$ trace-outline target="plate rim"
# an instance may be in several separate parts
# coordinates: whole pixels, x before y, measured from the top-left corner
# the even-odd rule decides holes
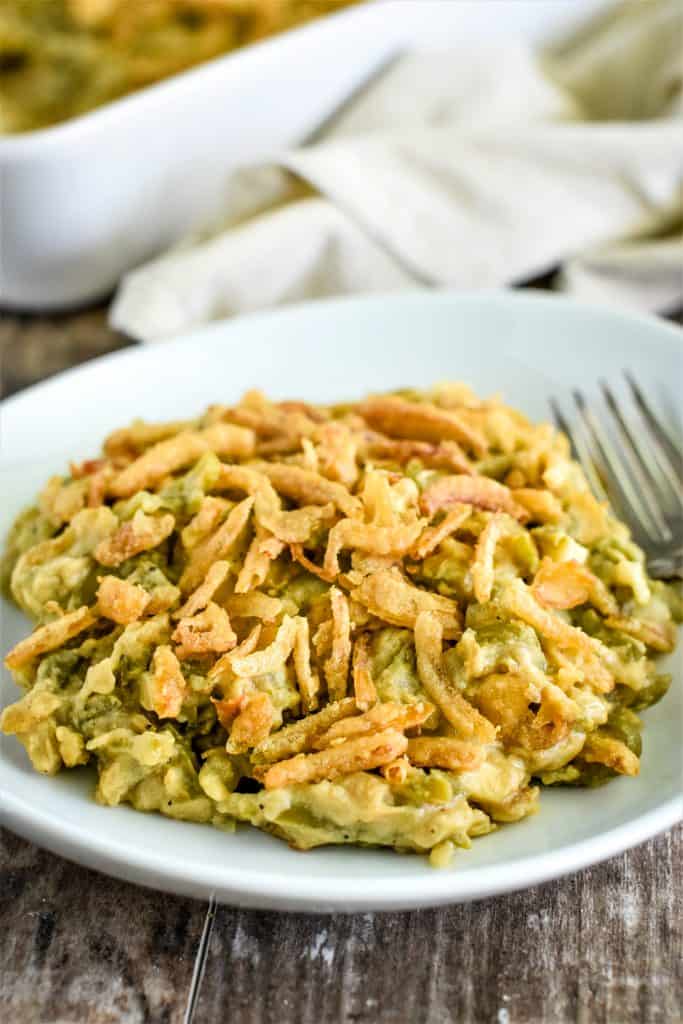
[[[534,886],[593,865],[637,845],[683,820],[683,796],[672,797],[633,819],[550,852],[544,851],[470,869],[465,875],[456,871],[437,872],[427,867],[416,891],[400,893],[401,881],[395,877],[367,880],[364,886],[335,874],[333,868],[326,877],[294,876],[275,870],[243,870],[238,866],[218,867],[212,884],[203,881],[191,864],[169,855],[105,838],[41,809],[35,809],[0,785],[3,796],[0,821],[13,831],[70,860],[121,879],[165,891],[247,907],[319,912],[395,910],[466,902]],[[247,319],[251,323],[292,320],[314,309],[334,315],[335,308],[355,306],[360,312],[416,302],[454,306],[475,303],[500,303],[519,309],[530,306],[552,308],[555,315],[560,306],[571,315],[587,315],[615,322],[641,323],[648,332],[648,343],[681,343],[681,328],[651,315],[614,309],[601,304],[581,302],[537,289],[467,291],[412,289],[404,292],[316,300],[211,323],[163,342],[161,351],[177,350],[222,335],[238,332]],[[147,349],[156,349],[156,344],[136,344],[60,372],[23,390],[0,403],[0,416],[38,398],[43,391],[58,386],[64,379],[100,371],[113,361],[138,360]],[[21,465],[22,460],[7,461],[2,453],[3,466]]]
[[[42,811],[29,812],[10,796],[0,821],[13,831],[60,856],[94,870],[156,890],[248,908],[328,913],[405,910],[463,903],[522,890],[571,874],[620,854],[675,826],[683,817],[683,796],[673,798],[635,819],[552,852],[545,852],[476,868],[466,874],[432,869],[426,862],[418,893],[396,894],[399,879],[373,879],[367,890],[360,889],[353,878],[294,876],[275,871],[219,870],[213,885],[196,878],[180,859],[167,854],[157,855],[138,846],[132,854],[126,843],[105,839]]]

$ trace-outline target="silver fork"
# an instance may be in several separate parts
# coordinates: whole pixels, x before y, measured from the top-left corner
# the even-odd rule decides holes
[[[588,403],[583,393],[577,389],[572,392],[577,414],[577,425],[573,426],[554,397],[549,400],[556,424],[569,439],[575,456],[581,463],[592,491],[598,499],[609,502],[617,514],[628,523],[634,537],[646,554],[648,570],[653,578],[683,578],[683,457],[631,374],[624,372],[638,416],[626,412],[604,379],[599,382],[609,416],[602,417]],[[611,432],[603,422],[603,418],[611,424]],[[614,444],[613,437],[619,440],[619,445]]]

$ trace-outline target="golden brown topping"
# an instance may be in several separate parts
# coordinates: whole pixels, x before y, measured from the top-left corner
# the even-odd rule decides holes
[[[112,576],[105,576],[100,581],[97,594],[99,611],[104,616],[119,624],[125,625],[138,620],[142,615],[150,602],[150,596],[143,588]]]
[[[352,593],[353,599],[362,605],[379,618],[391,624],[414,629],[420,612],[430,612],[441,625],[445,636],[449,638],[457,638],[461,632],[461,618],[457,604],[451,599],[418,588],[406,580],[396,570],[382,570],[366,577],[363,581]]]
[[[618,615],[619,609],[618,604],[603,582],[585,566],[575,561],[556,562],[544,557],[534,579],[531,590],[536,600],[547,607],[559,609],[570,609],[590,601],[603,615],[612,616]]]
[[[238,677],[249,678],[275,672],[284,665],[292,652],[297,631],[297,623],[295,617],[285,616],[272,643],[266,648],[244,656],[234,653],[230,660],[231,669]]]
[[[231,507],[229,502],[222,498],[213,496],[205,496],[202,501],[198,511],[185,528],[181,532],[181,538],[184,548],[189,551],[214,531],[229,512]]]
[[[380,556],[393,556],[399,558],[407,554],[419,535],[424,524],[422,520],[403,525],[389,526],[381,526],[369,525],[355,519],[343,519],[330,530],[324,564],[325,573],[333,577],[339,573],[338,557],[341,550],[348,547]]]
[[[527,511],[530,521],[535,522],[553,524],[561,522],[564,518],[564,512],[561,503],[555,495],[549,490],[520,487],[512,491],[513,499]]]
[[[235,586],[235,594],[242,594],[265,583],[272,561],[276,559],[284,549],[284,544],[258,526],[253,540],[248,550],[238,576]]]
[[[474,738],[486,743],[493,742],[496,737],[495,727],[474,708],[453,686],[445,675],[442,660],[442,644],[443,628],[437,616],[428,612],[420,612],[415,625],[415,641],[418,672],[421,684],[428,695],[439,708],[447,720],[461,736],[467,739]]]
[[[238,540],[249,519],[254,499],[250,497],[245,499],[233,508],[223,523],[205,540],[192,549],[189,559],[180,580],[181,591],[186,594],[195,589],[206,576],[212,564],[217,560],[224,560]]]
[[[482,764],[485,752],[481,745],[449,737],[419,737],[408,740],[407,757],[410,763],[419,767],[440,768],[457,772],[474,770]]]
[[[153,711],[161,718],[177,718],[187,691],[187,686],[178,659],[168,645],[157,646],[153,656],[151,676],[148,676],[140,698],[143,706]]]
[[[614,679],[606,667],[609,660],[609,653],[599,641],[585,633],[581,629],[571,626],[558,616],[540,606],[534,597],[532,591],[520,580],[513,580],[501,593],[500,601],[502,609],[510,615],[521,619],[529,624],[544,638],[556,644],[560,649],[581,655],[590,673],[590,683],[602,692],[608,692],[614,687]]]
[[[318,676],[311,670],[309,626],[308,620],[300,615],[296,620],[297,630],[294,641],[293,656],[295,670],[298,684],[302,699],[302,706],[305,711],[311,711],[317,706],[320,683]]]
[[[265,773],[264,782],[266,789],[270,789],[299,784],[310,783],[324,779],[330,780],[346,774],[373,769],[389,763],[405,752],[408,741],[403,734],[392,729],[351,740],[312,754],[300,754],[290,759],[275,764]]]
[[[360,510],[360,503],[342,484],[329,480],[321,475],[299,467],[282,463],[271,463],[261,462],[255,467],[268,478],[277,492],[301,504],[326,505],[331,503],[347,516],[358,514]]]
[[[256,618],[266,623],[274,621],[282,611],[283,605],[281,600],[267,595],[257,590],[253,590],[248,593],[242,594],[233,594],[226,598],[225,605],[231,617],[236,618]]]
[[[425,701],[408,704],[401,704],[394,702],[376,703],[371,709],[360,715],[342,720],[334,724],[325,732],[317,736],[312,746],[322,749],[335,745],[341,741],[368,734],[374,734],[388,728],[395,729],[401,732],[421,726],[434,712],[434,707]]]
[[[232,724],[239,713],[245,701],[245,694],[240,694],[237,696],[226,699],[216,699],[212,697],[210,699],[215,709],[217,718],[222,727],[228,732],[230,731]]]
[[[351,650],[351,627],[348,600],[338,588],[332,587],[330,591],[330,601],[332,616],[332,647],[330,656],[323,666],[328,689],[329,699],[337,702],[346,696]]]
[[[469,505],[455,504],[446,514],[438,525],[426,528],[419,538],[410,554],[414,558],[418,560],[424,559],[430,554],[446,539],[458,530],[471,515],[471,509]]]
[[[478,538],[475,550],[475,557],[471,567],[474,595],[477,601],[482,604],[490,601],[494,580],[494,564],[495,550],[499,539],[506,528],[504,516],[494,515],[489,520]]]
[[[231,678],[233,675],[229,654],[239,657],[243,657],[252,653],[255,651],[261,638],[262,628],[261,624],[257,624],[250,631],[243,641],[228,654],[224,654],[216,661],[207,674],[210,680],[219,680],[219,682],[225,673]]]
[[[420,507],[424,514],[430,517],[437,511],[461,503],[467,504],[487,510],[505,512],[522,522],[528,521],[529,514],[524,507],[515,500],[509,488],[492,479],[480,476],[454,475],[441,477],[427,487],[420,498]]]
[[[228,753],[236,754],[243,753],[263,742],[269,734],[273,723],[274,713],[270,698],[267,693],[258,692],[244,698],[238,714],[232,725],[226,747]]]
[[[360,405],[359,411],[370,425],[389,436],[438,443],[450,440],[458,442],[478,456],[484,456],[489,446],[481,432],[467,424],[455,411],[443,409],[431,404],[411,402],[397,396],[379,396],[367,400]]]
[[[188,598],[184,605],[174,614],[176,618],[190,617],[207,606],[216,592],[226,580],[230,567],[229,562],[218,560],[211,565],[204,580]]]
[[[45,625],[38,627],[32,634],[21,641],[5,656],[5,665],[10,669],[16,669],[29,662],[35,658],[60,647],[68,641],[94,624],[97,620],[97,614],[84,606]]]
[[[374,459],[384,459],[402,465],[413,459],[419,459],[426,468],[442,469],[457,473],[472,473],[473,469],[466,455],[455,441],[447,441],[437,444],[432,444],[422,441],[396,440],[376,435],[365,446],[368,455]]]
[[[139,509],[131,520],[125,522],[111,535],[100,542],[95,549],[94,557],[100,564],[110,567],[116,567],[128,559],[144,551],[158,547],[173,532],[175,525],[174,516],[169,513],[159,516],[148,516]]]
[[[411,764],[407,756],[403,755],[380,768],[381,774],[390,785],[395,786],[402,786],[406,781],[411,768]]]
[[[210,653],[223,653],[235,647],[237,639],[226,611],[211,601],[204,610],[190,617],[183,617],[172,634],[172,640],[178,645],[177,654],[181,660]]]
[[[132,463],[115,476],[108,488],[115,497],[128,497],[141,489],[152,489],[171,473],[192,464],[205,452],[212,451],[227,457],[247,457],[254,452],[254,432],[227,424],[216,424],[201,431],[188,431],[159,442],[147,450]]]
[[[273,733],[254,750],[253,757],[259,763],[270,763],[290,757],[305,750],[311,750],[316,737],[324,732],[334,723],[357,713],[357,705],[351,697],[341,701],[329,704],[318,712],[309,715]]]
[[[372,677],[370,667],[370,652],[371,636],[367,633],[360,635],[354,644],[352,658],[352,670],[354,693],[358,709],[365,710],[377,702],[378,698],[375,686]]]
[[[674,650],[676,643],[676,627],[672,622],[662,623],[648,622],[643,620],[617,614],[611,614],[605,621],[606,626],[625,633],[643,642],[646,646],[663,653],[667,653]]]
[[[189,429],[193,426],[190,421],[175,421],[164,423],[148,423],[141,420],[136,420],[128,427],[119,429],[110,434],[105,440],[103,448],[106,454],[111,457],[123,457],[133,458],[149,447],[157,443]]]
[[[291,544],[289,548],[292,559],[299,564],[309,572],[326,582],[332,582],[334,578],[334,574],[327,573],[324,568],[317,565],[305,555],[302,545],[298,544]]]
[[[316,452],[319,472],[330,480],[337,481],[350,489],[358,478],[359,472],[356,460],[358,448],[358,441],[347,425],[337,421],[329,421],[317,427],[314,436],[317,445]]]

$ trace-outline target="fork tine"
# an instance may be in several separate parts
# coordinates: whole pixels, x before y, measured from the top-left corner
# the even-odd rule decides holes
[[[658,485],[648,465],[641,446],[628,425],[612,392],[604,380],[600,380],[599,383],[609,409],[616,423],[622,438],[624,454],[636,483],[643,501],[647,508],[662,540],[671,540],[673,535],[660,510],[660,504],[664,500],[663,495],[657,496]]]
[[[574,389],[573,394],[581,421],[598,452],[601,461],[621,499],[624,512],[630,513],[626,518],[631,518],[646,535],[652,538],[658,537],[658,529],[631,480],[605,431],[588,406],[582,393]]]
[[[589,485],[595,497],[600,501],[608,502],[608,498],[594,463],[581,435],[571,427],[554,398],[550,398],[549,402],[555,423],[559,430],[567,436],[576,457],[580,463],[588,480]]]
[[[635,402],[650,429],[653,452],[661,469],[675,490],[680,487],[680,483],[683,478],[683,456],[671,439],[668,433],[654,413],[630,371],[624,371],[624,375],[628,383]]]

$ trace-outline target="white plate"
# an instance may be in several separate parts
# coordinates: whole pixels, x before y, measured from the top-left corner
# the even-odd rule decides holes
[[[184,339],[115,354],[48,381],[6,402],[3,408],[3,530],[51,471],[60,471],[68,457],[92,455],[105,432],[139,414],[151,419],[189,415],[212,401],[231,402],[246,388],[257,386],[274,396],[330,400],[403,385],[425,385],[443,378],[467,380],[479,393],[499,392],[534,418],[548,419],[547,396],[577,384],[591,391],[598,376],[615,377],[627,365],[662,402],[674,402],[683,375],[683,336],[678,328],[652,320],[584,307],[556,298],[522,294],[463,296],[417,293],[409,295],[323,303],[216,325]],[[640,777],[617,780],[599,790],[553,790],[542,793],[540,814],[475,841],[470,851],[458,851],[452,869],[432,870],[424,858],[379,851],[328,848],[304,854],[292,851],[280,841],[244,826],[234,835],[120,808],[101,808],[91,800],[92,777],[80,770],[48,779],[33,773],[19,744],[9,737],[0,740],[0,778],[3,818],[9,827],[40,844],[88,866],[161,889],[238,904],[283,909],[342,910],[407,908],[473,899],[534,884],[604,859],[672,825],[681,815],[681,659],[676,660],[673,688],[660,704],[645,712],[644,752]],[[22,616],[3,606],[4,651],[27,629]],[[3,704],[14,698],[14,686],[4,676]]]

